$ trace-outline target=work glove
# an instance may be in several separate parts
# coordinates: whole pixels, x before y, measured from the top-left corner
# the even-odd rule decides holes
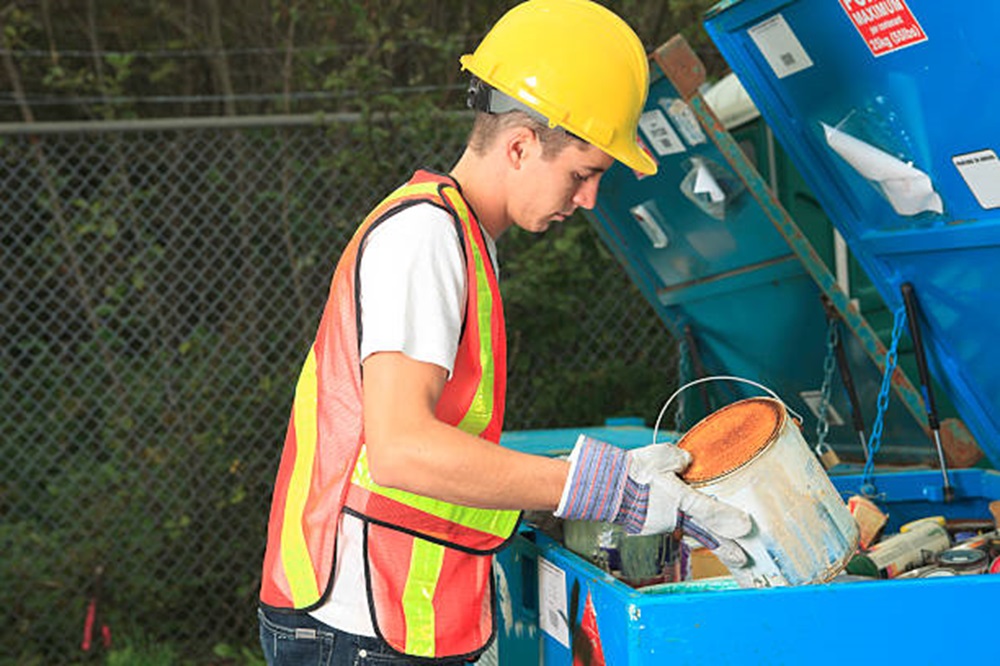
[[[609,522],[621,525],[627,533],[643,535],[671,532],[678,528],[713,552],[726,566],[739,568],[747,564],[746,554],[733,539],[746,535],[752,528],[751,518],[745,512],[715,499],[688,486],[676,475],[690,465],[690,453],[672,444],[654,444],[627,451],[581,434],[569,457],[571,468],[555,515],[564,519]]]

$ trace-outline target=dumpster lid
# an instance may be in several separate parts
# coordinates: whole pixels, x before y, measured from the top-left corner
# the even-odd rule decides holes
[[[732,0],[716,5],[704,22],[710,35],[887,304],[896,313],[903,307],[902,288],[910,284],[918,305],[915,316],[927,355],[930,371],[994,466],[1000,461],[1000,358],[992,349],[1000,333],[1000,204],[1000,139],[993,110],[1000,107],[1000,88],[982,82],[1000,80],[1000,52],[995,47],[995,27],[1000,24],[1000,3],[975,2],[975,18],[942,3],[920,3],[910,0],[880,4],[877,13],[859,3],[812,3],[801,0]]]

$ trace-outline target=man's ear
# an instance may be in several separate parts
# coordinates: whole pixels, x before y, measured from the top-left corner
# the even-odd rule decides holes
[[[530,157],[536,152],[540,152],[541,148],[537,135],[532,129],[522,126],[512,128],[507,136],[505,145],[506,157],[513,168],[519,169],[525,160]]]

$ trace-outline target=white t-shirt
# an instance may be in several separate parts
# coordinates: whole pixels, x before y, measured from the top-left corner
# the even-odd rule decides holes
[[[424,202],[402,210],[384,221],[369,234],[362,256],[360,272],[361,360],[378,351],[399,351],[416,360],[442,366],[451,375],[459,342],[466,300],[466,272],[463,248],[451,215],[437,206]],[[350,634],[375,636],[370,616],[364,573],[362,523],[355,517],[342,514],[338,532],[338,550],[332,592],[326,603],[310,614],[318,620]],[[496,252],[493,240],[484,232],[491,260],[496,270]]]

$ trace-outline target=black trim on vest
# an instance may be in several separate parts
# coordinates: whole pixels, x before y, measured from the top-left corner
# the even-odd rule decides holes
[[[345,505],[340,512],[356,517],[365,523],[376,524],[427,542],[443,546],[453,550],[473,555],[492,555],[507,547],[517,534],[523,517],[523,512],[519,512],[518,518],[509,535],[497,546],[487,549],[479,549],[462,546],[443,539],[432,537],[414,529],[406,528],[390,522],[374,518],[358,510]]]
[[[362,255],[369,235],[381,224],[396,214],[416,205],[429,204],[449,214],[454,220],[459,232],[459,238],[463,243],[463,259],[467,263],[467,259],[464,247],[464,235],[462,231],[460,222],[455,218],[454,213],[449,207],[440,204],[429,198],[418,198],[401,202],[391,207],[372,222],[360,239],[354,269],[355,276],[354,283],[354,306],[356,320],[357,340],[358,351],[360,356],[362,329],[360,302],[361,280],[360,271]],[[465,309],[463,309],[463,318],[462,331],[464,334],[465,316]]]
[[[481,647],[468,653],[441,657],[423,657],[412,655],[399,651],[390,644],[379,627],[372,589],[371,568],[368,556],[368,529],[369,521],[362,517],[363,537],[363,553],[366,593],[371,623],[376,635],[387,647],[393,653],[399,655],[419,664],[430,665],[459,660],[472,661],[477,660],[492,644],[496,639],[498,631],[496,589],[492,567],[489,574],[490,598],[489,606],[491,629],[489,637]],[[397,529],[393,526],[384,524],[377,521],[370,521],[382,526]],[[492,557],[492,555],[485,554],[481,557]],[[516,529],[510,538],[517,534]],[[350,511],[345,507],[343,511]],[[427,541],[434,541],[429,539],[423,539]]]
[[[364,252],[366,243],[369,235],[377,227],[394,215],[414,206],[422,204],[428,204],[446,212],[451,218],[458,236],[458,240],[462,247],[462,260],[465,264],[466,274],[469,268],[469,258],[465,248],[465,231],[455,209],[448,205],[442,204],[427,196],[417,197],[394,205],[377,217],[365,231],[358,242],[358,255],[354,263],[354,324],[358,334],[358,356],[361,356],[361,310],[359,306],[361,302],[361,256]],[[460,341],[465,334],[465,315],[469,308],[466,302],[466,307],[462,308],[462,325],[458,335]],[[442,187],[447,187],[448,183],[438,183],[438,195],[442,201],[448,201],[441,193]],[[455,185],[455,181],[451,177],[426,169],[421,169],[428,173],[447,178]],[[456,186],[456,190],[461,195],[463,191]],[[480,224],[474,214],[475,223]],[[489,270],[493,270],[492,261]],[[466,290],[472,287],[466,285]],[[403,187],[412,183],[407,182]],[[360,371],[364,374],[363,366]],[[493,276],[496,280],[496,271]]]

